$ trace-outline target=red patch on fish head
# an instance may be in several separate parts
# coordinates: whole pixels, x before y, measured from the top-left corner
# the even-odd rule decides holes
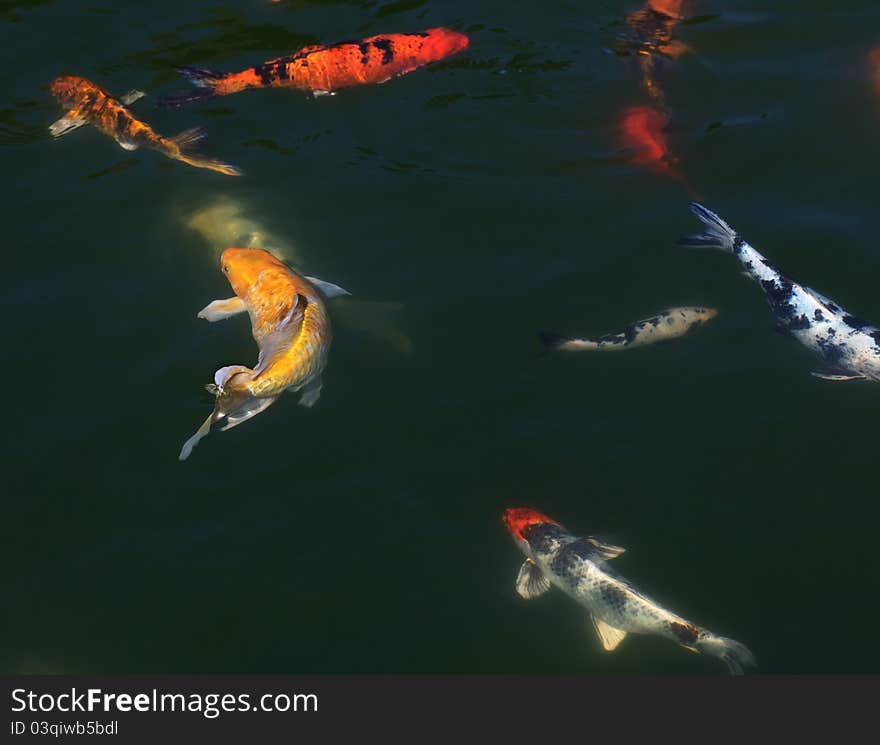
[[[555,525],[562,527],[558,522],[539,512],[531,508],[509,508],[504,511],[502,519],[506,527],[513,537],[519,540],[526,540],[523,534],[525,529],[534,525],[545,523]]]
[[[425,62],[436,61],[459,52],[467,48],[469,44],[469,37],[459,32],[449,29],[440,27],[426,30],[427,35],[422,42],[421,55]]]
[[[267,268],[275,266],[286,266],[266,250],[255,248],[228,248],[221,254],[221,268],[237,296],[244,297],[254,285],[262,272]]]
[[[55,79],[50,86],[50,90],[53,95],[62,105],[73,106],[82,95],[82,89],[87,82],[82,78],[74,76],[62,76]]]
[[[648,106],[631,107],[625,111],[619,125],[620,136],[622,146],[631,152],[630,162],[637,165],[651,166],[664,171],[670,164],[668,146],[663,130],[669,122],[667,116],[661,112]]]

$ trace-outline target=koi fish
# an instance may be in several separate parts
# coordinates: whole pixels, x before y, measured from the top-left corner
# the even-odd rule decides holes
[[[259,347],[259,360],[254,368],[237,365],[226,366],[215,371],[214,382],[206,387],[216,398],[214,410],[192,437],[184,443],[179,456],[180,461],[187,459],[198,442],[209,433],[214,423],[224,419],[221,431],[228,430],[257,415],[273,404],[284,391],[301,392],[300,405],[310,407],[316,403],[321,393],[321,375],[326,364],[332,336],[324,299],[350,294],[338,286],[310,277],[301,276],[266,250],[254,248],[227,248],[221,256],[221,266],[235,294],[232,298],[212,301],[196,315],[212,323],[245,312],[250,315],[253,337]]]
[[[160,105],[176,106],[216,96],[232,94],[251,88],[289,87],[319,95],[331,94],[341,89],[359,85],[383,83],[392,78],[401,76],[427,64],[446,58],[466,48],[469,42],[467,35],[445,28],[433,28],[419,33],[378,35],[359,41],[346,41],[327,46],[323,45],[309,46],[289,56],[277,58],[240,72],[226,73],[197,67],[182,67],[177,70],[200,90],[172,94],[160,101]]]
[[[236,167],[220,161],[199,156],[189,150],[206,137],[206,130],[200,127],[187,130],[169,139],[155,132],[151,127],[134,117],[127,106],[145,95],[139,91],[132,91],[117,99],[95,84],[84,78],[72,76],[62,76],[52,82],[51,91],[67,113],[48,128],[55,138],[89,123],[114,138],[120,146],[127,150],[134,150],[141,146],[156,150],[168,157],[199,168],[204,168],[232,176],[240,176],[243,172]]]
[[[601,336],[595,339],[567,337],[545,332],[539,333],[539,337],[546,348],[552,351],[614,351],[628,349],[680,337],[696,326],[703,324],[717,315],[717,311],[711,308],[695,307],[676,307],[631,324],[619,332]]]
[[[619,134],[622,147],[630,153],[630,162],[635,165],[641,165],[657,172],[668,171],[676,160],[670,154],[667,140],[663,130],[669,123],[668,117],[658,110],[647,106],[630,107],[624,112],[619,125]]]
[[[687,236],[679,240],[679,244],[686,247],[715,248],[732,254],[741,262],[746,274],[761,286],[782,330],[790,334],[822,360],[824,370],[811,373],[816,377],[833,381],[864,380],[880,381],[880,330],[846,311],[836,302],[807,287],[800,285],[787,277],[741,237],[723,220],[716,214],[697,203],[691,203],[691,210],[705,226],[703,233]]]
[[[503,515],[503,520],[515,543],[526,556],[516,580],[516,591],[524,600],[538,597],[554,586],[586,608],[604,649],[614,651],[628,634],[650,634],[668,638],[690,651],[718,657],[724,661],[732,674],[742,674],[745,667],[756,665],[751,653],[743,644],[728,638],[719,636],[678,616],[642,594],[629,583],[608,568],[607,563],[624,553],[624,549],[591,536],[580,538],[568,533],[560,523],[531,508],[508,508]]]

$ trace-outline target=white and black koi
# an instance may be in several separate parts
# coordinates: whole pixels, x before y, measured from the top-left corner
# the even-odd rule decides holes
[[[546,332],[539,332],[539,338],[548,351],[616,351],[637,347],[679,337],[685,334],[692,328],[713,318],[718,314],[715,309],[700,307],[676,307],[661,312],[654,316],[634,322],[621,331],[594,338],[574,338]]]
[[[706,225],[703,233],[683,237],[678,243],[683,246],[716,248],[732,254],[741,262],[747,275],[759,283],[762,288],[782,330],[790,334],[822,359],[823,369],[813,373],[816,377],[834,381],[857,380],[880,380],[880,330],[843,309],[838,303],[809,288],[795,282],[784,275],[715,213],[696,203],[691,203],[691,210]]]
[[[516,590],[522,598],[529,599],[539,596],[555,586],[588,610],[593,625],[606,651],[614,651],[628,633],[657,635],[672,640],[690,651],[717,657],[723,660],[732,674],[742,674],[745,667],[756,665],[751,652],[742,644],[729,638],[718,636],[676,615],[645,596],[608,568],[606,562],[624,553],[624,548],[608,544],[594,537],[579,538],[568,533],[559,523],[531,508],[511,508],[504,511],[503,520],[515,542],[526,556],[516,581]]]

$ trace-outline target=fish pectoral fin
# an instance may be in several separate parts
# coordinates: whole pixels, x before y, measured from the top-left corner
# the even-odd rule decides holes
[[[606,560],[610,560],[618,557],[626,551],[625,548],[604,542],[602,539],[594,536],[589,536],[586,539],[594,548],[601,557]]]
[[[184,443],[179,454],[179,461],[184,461],[188,459],[196,445],[209,433],[214,420],[214,411],[206,419],[196,432]]]
[[[322,379],[320,376],[308,382],[305,386],[301,388],[302,394],[298,404],[303,407],[310,408],[316,404],[320,397],[322,389]]]
[[[70,110],[62,117],[49,126],[49,131],[52,136],[57,138],[86,124],[87,122],[86,117],[81,115],[75,110]]]
[[[324,298],[329,299],[342,296],[351,296],[350,292],[339,286],[314,277],[306,276],[305,278],[316,287]]]
[[[859,380],[867,380],[867,376],[856,374],[857,375],[842,373],[838,373],[818,371],[813,371],[811,375],[822,380],[839,382]]]
[[[219,431],[226,431],[244,422],[262,412],[277,400],[277,396],[266,398],[253,398],[246,401],[238,408],[230,412],[226,416],[226,420]]]
[[[205,319],[210,322],[214,322],[234,316],[244,312],[247,310],[245,303],[241,298],[236,296],[226,299],[213,301],[203,308],[196,317]]]
[[[520,569],[516,581],[516,591],[523,598],[527,600],[541,596],[550,589],[551,583],[536,564],[530,559],[526,559]]]
[[[123,138],[117,137],[116,140],[119,145],[124,149],[128,151],[133,151],[138,149],[138,144],[130,140]]]
[[[614,651],[627,635],[627,632],[613,627],[591,615],[591,620],[605,651]]]
[[[132,89],[121,96],[119,100],[123,105],[128,106],[146,96],[145,92],[136,89]]]

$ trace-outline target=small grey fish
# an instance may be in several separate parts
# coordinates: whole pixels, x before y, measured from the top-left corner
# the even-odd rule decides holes
[[[710,320],[717,315],[717,310],[703,307],[676,307],[661,312],[654,316],[634,322],[621,331],[601,336],[594,339],[584,338],[568,337],[546,332],[539,332],[539,337],[545,348],[551,351],[617,351],[654,343],[679,337],[685,334],[692,328]]]
[[[807,287],[800,285],[784,275],[716,214],[696,203],[692,203],[690,208],[706,227],[703,233],[683,237],[678,244],[683,246],[716,248],[732,254],[742,263],[746,274],[761,286],[781,328],[819,356],[823,364],[823,369],[812,374],[817,377],[832,381],[865,380],[880,381],[880,330],[851,314],[834,301]]]
[[[745,667],[755,665],[753,655],[743,644],[728,638],[719,636],[680,617],[645,596],[607,567],[606,562],[624,553],[624,548],[608,544],[594,537],[579,538],[568,533],[559,523],[531,508],[510,508],[504,511],[503,519],[516,544],[527,557],[520,570],[516,582],[517,592],[525,599],[536,598],[555,586],[588,610],[594,627],[606,651],[614,651],[628,633],[650,634],[668,638],[691,651],[717,657],[725,662],[731,674],[742,674]]]

